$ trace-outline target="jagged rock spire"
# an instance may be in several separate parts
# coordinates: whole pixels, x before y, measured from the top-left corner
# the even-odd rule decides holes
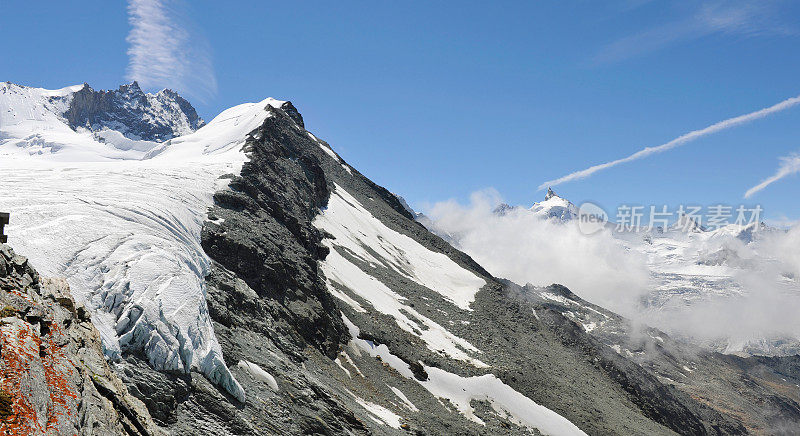
[[[545,201],[546,201],[556,196],[556,195],[552,189],[549,186],[545,197]]]
[[[165,90],[156,94],[145,94],[136,80],[129,84],[120,86],[118,90],[96,91],[86,84],[83,88],[73,94],[69,107],[63,115],[73,129],[84,126],[95,132],[107,128],[119,131],[125,136],[132,139],[161,142],[196,131],[205,124],[190,103],[173,91]]]

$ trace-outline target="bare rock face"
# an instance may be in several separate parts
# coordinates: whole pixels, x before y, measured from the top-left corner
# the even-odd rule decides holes
[[[25,258],[16,254],[9,246],[0,243],[0,434],[13,435],[60,435],[64,434],[87,435],[161,435],[143,404],[128,393],[122,382],[111,370],[104,358],[99,334],[93,326],[86,310],[73,302],[66,281],[41,279]]]
[[[172,90],[166,89],[154,94],[144,93],[136,81],[128,85],[119,86],[119,90],[95,91],[87,84],[80,90],[73,94],[68,110],[63,115],[72,128],[84,127],[94,131],[106,128],[118,131],[130,139],[153,141],[165,141],[174,137],[193,132],[204,125],[204,121],[200,118],[191,104]]]

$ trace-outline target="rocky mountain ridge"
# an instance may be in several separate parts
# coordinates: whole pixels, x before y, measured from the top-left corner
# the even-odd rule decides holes
[[[137,82],[120,86],[118,90],[96,91],[86,84],[54,90],[34,88],[3,81],[0,85],[0,155],[7,159],[34,155],[60,161],[81,161],[101,154],[105,160],[139,160],[159,144],[174,138],[190,134],[205,124],[190,103],[173,91],[166,89],[154,94],[143,92]]]
[[[120,86],[118,90],[96,91],[86,84],[78,91],[71,95],[68,109],[63,115],[73,129],[83,127],[95,131],[106,129],[118,131],[130,139],[161,142],[196,131],[205,124],[190,103],[172,90],[165,89],[155,94],[144,93],[135,80],[130,84]]]
[[[267,100],[235,108],[193,133],[166,141],[130,169],[92,164],[75,176],[74,162],[55,179],[61,189],[83,200],[61,210],[45,189],[31,190],[19,201],[12,190],[0,190],[0,207],[36,211],[10,229],[12,242],[18,242],[48,268],[87,288],[78,294],[92,305],[92,315],[113,344],[117,333],[151,346],[124,348],[109,356],[113,372],[147,409],[139,422],[173,434],[255,435],[260,434],[773,434],[780,428],[800,422],[793,361],[729,360],[713,355],[695,359],[696,351],[668,348],[644,355],[630,338],[637,332],[623,318],[582,301],[564,287],[523,287],[497,277],[443,239],[426,230],[396,195],[374,183],[349,165],[326,143],[308,131],[298,110],[289,102]],[[47,263],[48,258],[74,248],[58,243],[65,233],[48,224],[61,219],[65,210],[81,216],[78,227],[69,227],[77,252],[62,261]],[[24,179],[32,172],[38,186],[45,188],[49,176],[34,165],[37,154],[15,162],[21,169],[9,172],[11,181]],[[187,365],[189,369],[159,367],[153,356],[179,356],[182,363],[222,358],[224,365]],[[656,349],[669,338],[658,331],[647,345]],[[103,188],[121,189],[120,193],[95,190],[86,180],[102,180]],[[82,232],[90,223],[96,234],[84,241]],[[212,328],[197,336],[206,315]],[[220,353],[199,354],[218,343]],[[143,294],[160,305],[144,307]],[[104,425],[115,426],[114,415],[104,418]],[[153,199],[167,196],[173,202],[157,203]],[[779,405],[773,411],[752,404]],[[171,312],[172,304],[189,313]],[[747,403],[733,400],[744,392]]]

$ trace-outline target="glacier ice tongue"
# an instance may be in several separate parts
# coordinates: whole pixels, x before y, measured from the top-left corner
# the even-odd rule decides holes
[[[4,175],[4,183],[0,185],[0,209],[12,212],[12,222],[7,228],[12,243],[45,275],[66,277],[75,298],[91,309],[93,321],[100,331],[106,354],[114,358],[125,352],[143,352],[153,366],[158,370],[199,371],[239,399],[244,401],[244,391],[225,365],[220,346],[215,337],[205,298],[205,278],[211,262],[200,245],[200,234],[215,192],[225,186],[219,176],[239,172],[247,158],[241,148],[247,136],[269,116],[266,106],[280,107],[283,102],[270,99],[258,103],[241,105],[227,110],[199,130],[157,145],[158,151],[131,160],[132,154],[112,159],[105,149],[91,145],[82,148],[83,134],[62,127],[58,118],[44,116],[46,123],[57,127],[63,141],[79,141],[52,153],[18,153],[15,144],[0,143],[0,170]],[[21,126],[0,124],[0,133]]]

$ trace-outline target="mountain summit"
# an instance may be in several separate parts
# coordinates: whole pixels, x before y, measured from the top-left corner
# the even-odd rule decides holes
[[[130,84],[120,86],[118,90],[96,91],[86,84],[71,96],[69,107],[63,115],[73,129],[84,127],[94,131],[106,129],[118,131],[131,140],[162,141],[193,132],[204,124],[190,103],[172,90],[165,89],[155,94],[144,93],[135,80]]]
[[[553,219],[564,222],[569,221],[577,217],[578,213],[577,207],[569,201],[559,196],[549,187],[543,201],[536,203],[529,210],[539,216],[546,219]]]
[[[166,89],[154,94],[144,92],[137,82],[120,86],[117,90],[97,91],[85,84],[54,90],[35,88],[5,82],[0,84],[0,156],[48,155],[52,160],[67,161],[84,160],[89,156],[94,156],[102,160],[140,159],[161,142],[192,133],[205,124],[190,103],[172,90]]]

